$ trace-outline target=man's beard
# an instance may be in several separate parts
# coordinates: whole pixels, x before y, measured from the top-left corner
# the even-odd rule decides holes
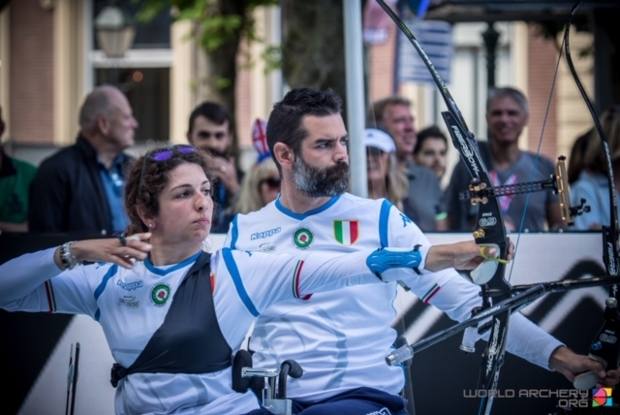
[[[307,194],[312,197],[323,197],[341,194],[348,190],[349,184],[349,167],[347,162],[338,162],[335,166],[323,169],[315,168],[305,163],[300,155],[295,158],[293,176],[296,187]]]

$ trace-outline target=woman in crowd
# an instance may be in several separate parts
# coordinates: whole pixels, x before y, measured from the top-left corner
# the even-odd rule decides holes
[[[585,151],[580,159],[582,169],[577,180],[571,185],[571,201],[573,205],[578,205],[583,198],[590,207],[590,211],[575,218],[574,229],[579,230],[593,230],[600,229],[602,225],[610,226],[610,212],[607,175],[607,163],[604,156],[600,139],[594,129],[587,135],[588,139],[579,143],[584,146]],[[610,154],[612,159],[616,189],[620,187],[620,107],[616,106],[604,112],[601,118],[602,127],[609,141]]]
[[[231,355],[239,347],[254,317],[271,303],[341,286],[379,281],[384,271],[390,268],[405,268],[398,277],[424,278],[410,268],[434,270],[450,266],[472,268],[482,261],[479,248],[472,242],[417,248],[408,252],[381,251],[352,253],[339,256],[317,253],[305,258],[226,249],[210,254],[201,251],[202,241],[209,235],[212,213],[211,184],[206,174],[207,166],[201,155],[192,146],[174,146],[149,152],[135,163],[127,180],[125,202],[130,220],[129,237],[71,242],[58,247],[24,255],[0,265],[0,307],[12,311],[54,312],[89,315],[101,324],[115,362],[111,377],[116,389],[115,408],[117,414],[174,413],[222,414],[263,413],[253,392],[239,393],[232,390]],[[84,266],[83,261],[99,262]]]
[[[240,213],[244,214],[258,210],[275,199],[280,191],[280,175],[276,165],[271,156],[266,138],[266,122],[261,119],[256,119],[252,128],[252,138],[253,146],[257,153],[257,160],[250,170],[245,176],[242,184],[238,200],[235,207],[235,213]]]
[[[366,149],[367,163],[368,197],[373,199],[386,198],[402,211],[403,209],[403,199],[407,194],[407,190],[408,184],[406,175],[399,169],[395,154],[396,148],[393,140],[391,136],[383,130],[373,128],[369,128],[364,131],[364,141]]]

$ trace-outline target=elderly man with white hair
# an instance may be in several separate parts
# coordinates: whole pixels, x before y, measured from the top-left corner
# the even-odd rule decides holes
[[[86,234],[110,234],[123,231],[127,224],[123,203],[124,179],[130,159],[123,151],[134,144],[134,132],[138,125],[128,101],[124,94],[117,88],[109,85],[104,85],[95,88],[86,98],[80,110],[79,119],[80,130],[75,144],[62,149],[42,162],[30,190],[30,204],[28,218],[30,230],[36,232],[80,232]]]

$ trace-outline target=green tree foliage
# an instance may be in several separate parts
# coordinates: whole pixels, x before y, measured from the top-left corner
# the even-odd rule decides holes
[[[218,102],[225,106],[233,113],[235,108],[235,90],[237,63],[241,41],[245,39],[254,42],[263,42],[256,33],[256,26],[253,17],[254,10],[258,7],[278,4],[278,0],[144,0],[142,4],[139,20],[148,21],[163,11],[171,9],[175,21],[191,21],[193,28],[191,35],[200,44],[206,55],[209,63],[209,71],[202,80],[206,83],[208,94],[208,99]],[[263,55],[268,69],[279,65],[279,48],[272,45],[266,45]],[[249,60],[246,56],[245,63],[250,64]]]

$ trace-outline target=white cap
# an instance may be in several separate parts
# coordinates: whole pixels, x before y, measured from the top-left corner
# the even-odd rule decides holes
[[[391,153],[397,151],[393,140],[390,135],[383,131],[375,128],[369,128],[364,130],[364,142],[366,147],[374,147],[379,149],[387,153]]]

